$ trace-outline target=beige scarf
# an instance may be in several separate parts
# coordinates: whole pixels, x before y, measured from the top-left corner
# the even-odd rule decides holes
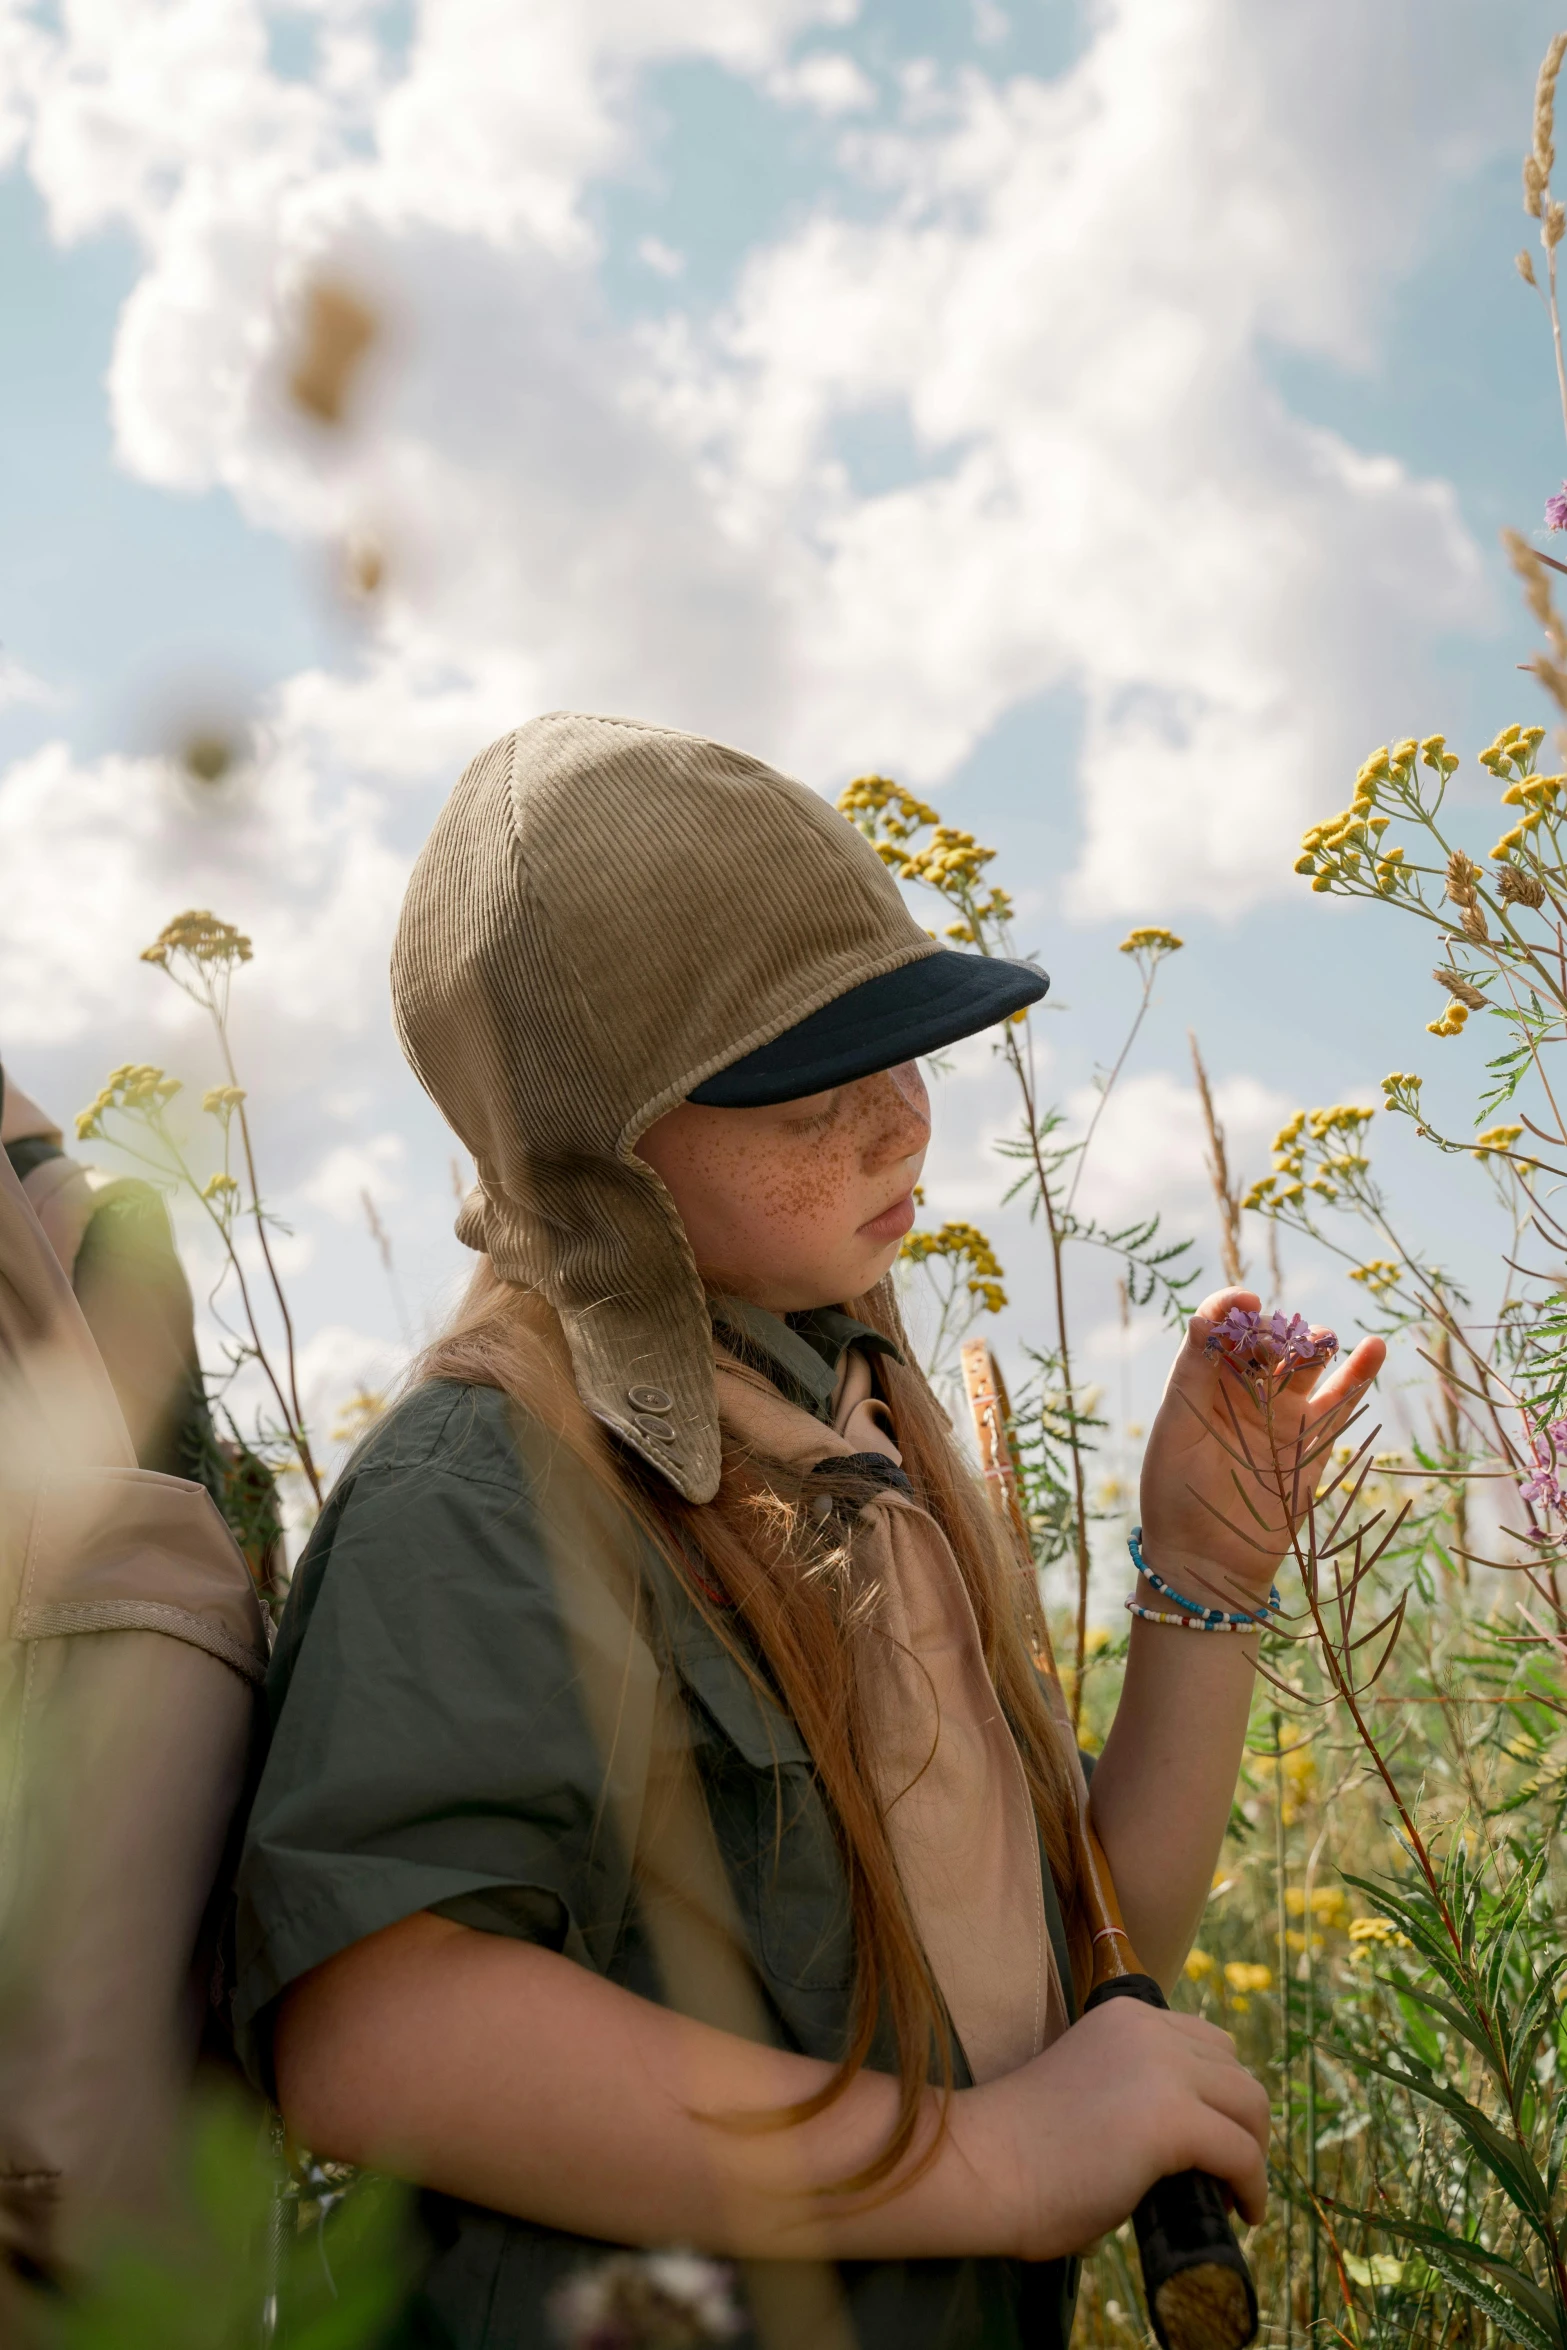
[[[971,1602],[948,1541],[932,1518],[901,1492],[885,1489],[858,1512],[851,1541],[854,1570],[876,1599],[856,1634],[858,1680],[887,1833],[916,1928],[976,2083],[1016,2070],[1066,2029],[1067,2013],[1046,1922],[1038,1833],[1021,1758],[989,1677]],[[785,1399],[770,1382],[718,1349],[716,1355],[721,1426],[729,1439],[804,1473],[822,1462],[870,1451],[901,1462],[889,1414],[874,1392],[870,1364],[857,1349],[845,1354],[830,1429]]]

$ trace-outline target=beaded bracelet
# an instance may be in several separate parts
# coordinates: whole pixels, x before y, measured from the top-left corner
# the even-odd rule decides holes
[[[1141,1551],[1141,1526],[1133,1529],[1127,1545],[1138,1574],[1156,1592],[1175,1603],[1185,1613],[1179,1614],[1145,1608],[1132,1596],[1124,1602],[1126,1610],[1142,1620],[1202,1631],[1233,1633],[1264,1628],[1270,1615],[1279,1611],[1282,1604],[1276,1585],[1255,1612],[1228,1611],[1188,1600],[1149,1567]]]

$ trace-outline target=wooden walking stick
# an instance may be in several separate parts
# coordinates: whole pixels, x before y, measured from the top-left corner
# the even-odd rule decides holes
[[[1242,2350],[1256,2338],[1259,2316],[1253,2278],[1230,2223],[1224,2189],[1212,2176],[1193,2170],[1156,2181],[1132,2213],[1151,2321],[1162,2350]],[[1081,1888],[1092,1936],[1094,1977],[1083,2011],[1126,1996],[1163,2009],[1169,2005],[1156,1981],[1142,1968],[1124,1926],[1106,1856],[1089,1820],[1086,1784],[1079,1780],[1083,1857]],[[962,1347],[962,1368],[988,1491],[1031,1576],[1033,1551],[1019,1500],[1017,1468],[1006,1389],[987,1342],[976,1338]],[[1042,1663],[1060,1696],[1060,1682],[1046,1632]]]

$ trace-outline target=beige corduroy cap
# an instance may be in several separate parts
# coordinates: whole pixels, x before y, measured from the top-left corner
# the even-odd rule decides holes
[[[709,1077],[859,985],[940,950],[907,911],[893,878],[858,832],[816,794],[745,754],[704,739],[624,720],[557,712],[531,721],[481,752],[465,772],[417,861],[402,911],[391,964],[397,1030],[416,1073],[474,1157],[480,1183],[458,1217],[458,1237],[489,1255],[503,1278],[538,1289],[562,1317],[580,1393],[591,1410],[692,1502],[710,1500],[719,1483],[720,1447],[707,1299],[673,1198],[632,1147],[653,1122]]]

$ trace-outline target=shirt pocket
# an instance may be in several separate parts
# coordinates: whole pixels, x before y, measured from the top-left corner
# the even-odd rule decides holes
[[[715,1830],[760,1966],[774,1981],[797,1990],[821,1994],[847,1991],[853,1976],[853,1937],[846,1882],[834,1830],[808,1750],[792,1718],[755,1682],[706,1624],[692,1618],[674,1644],[676,1670],[694,1708],[698,1760]]]

